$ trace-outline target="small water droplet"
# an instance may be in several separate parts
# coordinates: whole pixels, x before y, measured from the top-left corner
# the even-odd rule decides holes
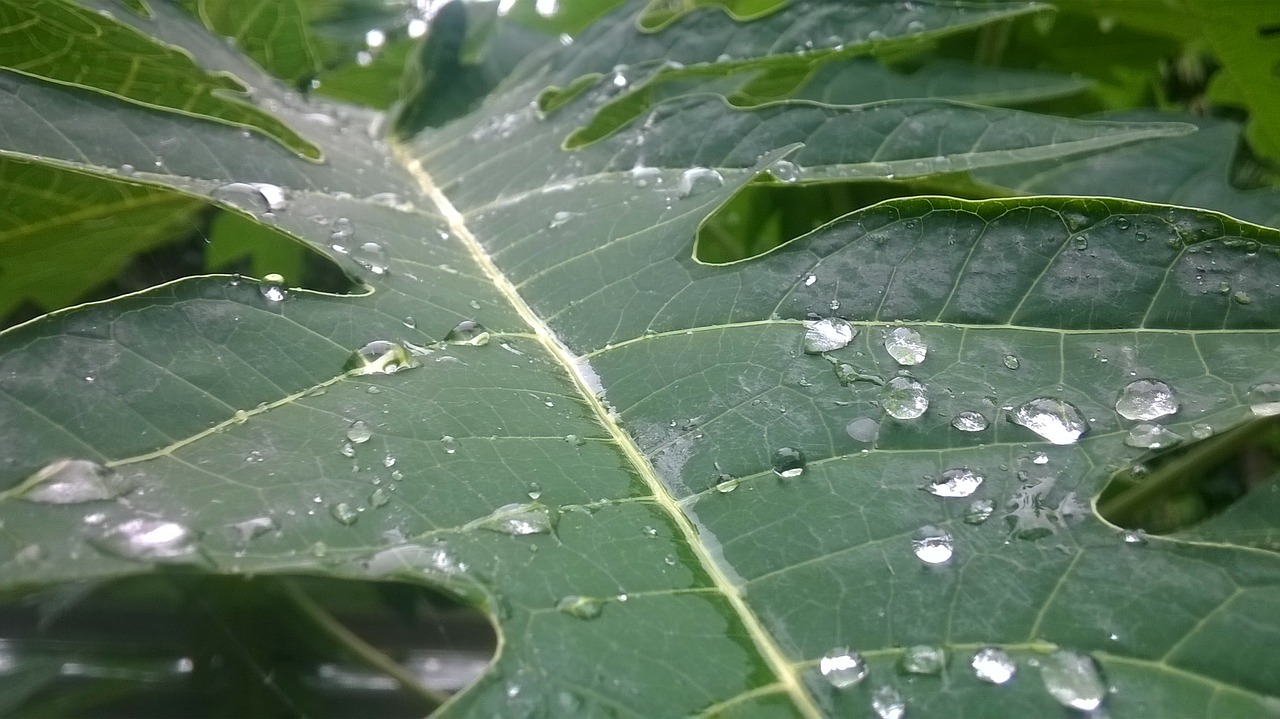
[[[1020,366],[1020,362],[1019,358],[1010,354],[1003,357],[1003,363],[1005,367],[1011,370],[1017,370]]]
[[[136,169],[132,164],[125,163],[120,166],[119,171],[121,175],[126,177],[131,176],[136,173]]]
[[[1138,448],[1156,449],[1169,447],[1181,442],[1183,438],[1179,435],[1159,425],[1147,423],[1142,423],[1131,428],[1124,441],[1126,445]]]
[[[1032,459],[1032,463],[1036,465],[1044,465],[1048,464],[1049,460],[1048,455],[1042,452],[1039,452],[1034,455]]]
[[[268,515],[264,515],[229,525],[233,532],[236,545],[242,547],[246,545],[251,541],[270,532],[278,530],[279,525],[275,518]]]
[[[1243,305],[1251,304],[1252,300],[1250,296],[1245,291],[1237,291],[1232,296],[1232,300],[1238,304]]]
[[[21,498],[28,501],[49,504],[72,504],[113,499],[126,493],[133,488],[131,483],[112,470],[98,463],[89,460],[61,459],[50,463],[36,472],[23,483],[27,488],[20,494]]]
[[[872,443],[876,441],[880,427],[879,422],[869,417],[862,417],[853,420],[847,425],[846,432],[850,438],[856,441],[864,443]]]
[[[892,378],[886,385],[886,389],[881,399],[881,404],[887,414],[896,419],[902,420],[915,419],[921,417],[929,407],[929,401],[924,385],[909,377],[898,376]]]
[[[444,341],[449,343],[470,346],[483,346],[488,344],[490,340],[490,332],[476,321],[465,320],[460,322],[445,335]]]
[[[102,553],[123,559],[144,562],[158,562],[181,561],[192,558],[197,552],[198,534],[185,525],[175,522],[152,518],[134,518],[109,526],[93,526],[87,537],[89,544]]]
[[[603,611],[605,602],[597,598],[578,595],[569,595],[560,599],[555,606],[557,610],[575,618],[587,620],[594,619],[600,616]]]
[[[344,441],[341,445],[339,450],[341,455],[348,458],[354,458],[356,453],[353,444],[348,441]]]
[[[1148,421],[1174,414],[1179,410],[1179,404],[1171,387],[1163,382],[1151,379],[1141,379],[1129,383],[1123,388],[1115,405],[1116,411],[1124,418],[1130,420]]]
[[[538,483],[534,482],[529,485],[527,495],[531,500],[538,500],[542,495],[542,488]]]
[[[716,491],[720,493],[725,494],[732,492],[738,488],[739,484],[739,479],[727,474],[719,474],[716,479],[715,486]]]
[[[1199,440],[1205,439],[1213,435],[1214,431],[1210,425],[1202,423],[1196,423],[1191,428],[1191,434],[1194,439]]]
[[[994,501],[989,499],[980,499],[972,501],[966,510],[963,519],[964,522],[971,525],[979,525],[984,523],[991,517],[994,511]]]
[[[1147,544],[1146,534],[1140,530],[1135,530],[1133,531],[1126,531],[1123,535],[1123,540],[1126,544],[1137,545],[1143,545]]]
[[[1093,711],[1099,708],[1107,690],[1092,657],[1067,650],[1057,650],[1041,661],[1040,674],[1045,687],[1053,698],[1066,707],[1080,711]]]
[[[952,557],[954,552],[952,536],[946,531],[936,526],[928,525],[921,528],[914,533],[911,541],[914,554],[922,561],[928,564],[940,564],[948,562]]]
[[[787,183],[793,183],[797,181],[801,174],[800,168],[795,164],[789,161],[782,160],[775,163],[768,168],[768,172],[779,181]]]
[[[558,211],[554,213],[551,221],[548,226],[549,229],[554,229],[562,226],[568,222],[573,217],[573,213],[565,211]]]
[[[262,295],[268,302],[277,303],[282,302],[287,296],[287,291],[283,285],[285,281],[282,275],[272,273],[264,276],[259,283],[259,290]]]
[[[848,345],[857,334],[857,330],[845,320],[838,318],[824,318],[811,323],[806,326],[803,342],[803,351],[808,354],[818,354],[838,350]]]
[[[390,374],[418,366],[411,353],[401,344],[384,340],[375,340],[354,351],[344,366],[344,371],[357,371],[360,375]]]
[[[1060,399],[1052,398],[1037,398],[1020,405],[1010,417],[1014,423],[1026,427],[1051,443],[1062,445],[1075,443],[1088,429],[1088,424],[1077,407]]]
[[[379,487],[372,492],[368,500],[371,507],[376,508],[380,508],[388,504],[391,499],[390,494],[383,488]]]
[[[337,503],[329,506],[329,512],[332,517],[341,524],[345,526],[350,526],[356,523],[359,517],[358,511],[347,503]]]
[[[1003,649],[988,646],[978,650],[972,658],[970,664],[977,679],[984,682],[997,685],[1005,684],[1013,678],[1017,671],[1017,664]]]
[[[797,448],[787,447],[782,447],[774,451],[771,462],[774,473],[781,478],[793,478],[801,476],[804,471],[806,463],[803,452]]]
[[[1280,383],[1261,383],[1253,386],[1246,392],[1245,401],[1249,404],[1254,415],[1260,417],[1266,417],[1280,415]]]
[[[934,675],[941,674],[947,662],[947,656],[945,650],[941,647],[929,645],[916,645],[905,649],[899,661],[899,667],[904,673]]]
[[[819,672],[834,688],[843,689],[856,685],[866,677],[869,671],[865,661],[861,654],[842,647],[834,649],[822,657],[819,662]]]
[[[550,509],[538,503],[521,504],[513,503],[502,506],[488,516],[476,521],[473,526],[513,536],[520,536],[550,533],[553,527],[553,520]]]
[[[372,430],[370,426],[362,420],[356,420],[349,425],[346,434],[346,438],[355,444],[361,444],[368,441],[372,436]]]
[[[451,455],[456,453],[458,449],[458,442],[453,436],[447,435],[443,435],[439,441],[444,449],[446,454]]]
[[[947,469],[924,488],[936,496],[954,498],[961,498],[970,496],[979,488],[984,481],[984,477],[966,468]]]
[[[982,414],[972,411],[962,411],[952,420],[952,426],[961,431],[968,432],[977,432],[985,430],[989,425],[988,421]]]
[[[388,272],[390,261],[389,253],[381,244],[374,242],[364,242],[350,249],[349,254],[355,262],[376,275],[384,275]]]
[[[266,183],[250,183],[236,182],[220,186],[212,191],[211,197],[216,201],[243,210],[259,217],[265,213],[282,211],[287,205],[287,198],[282,188]]]
[[[687,198],[713,190],[722,186],[724,181],[722,175],[714,169],[702,167],[694,167],[683,172],[680,177],[677,188],[678,196],[682,198]]]
[[[913,328],[905,327],[898,327],[887,332],[884,341],[885,349],[898,364],[906,366],[918,365],[925,360],[927,353],[927,346],[919,332]]]
[[[885,685],[880,687],[872,694],[871,707],[877,719],[903,719],[906,712],[906,705],[900,693],[892,686]]]

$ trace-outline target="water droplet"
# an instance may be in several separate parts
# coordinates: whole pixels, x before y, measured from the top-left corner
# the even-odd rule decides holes
[[[383,457],[382,463],[384,467],[389,468],[393,467],[397,463],[397,459],[393,454],[388,453]]]
[[[838,318],[826,318],[807,324],[803,340],[803,351],[808,354],[818,354],[838,350],[848,345],[857,334],[857,330],[845,320]]]
[[[900,693],[892,686],[885,685],[878,688],[872,695],[871,704],[872,709],[877,719],[903,719],[906,712],[906,705]]]
[[[781,478],[795,478],[803,474],[806,463],[803,452],[797,448],[787,447],[782,447],[774,451],[771,462],[774,473]]]
[[[887,414],[896,419],[902,420],[915,419],[921,417],[930,405],[924,386],[915,380],[908,377],[898,376],[891,379],[886,385],[886,389],[881,399],[881,404]]]
[[[1017,671],[1016,662],[1002,649],[995,647],[984,647],[975,653],[970,663],[976,678],[981,681],[992,684],[999,685],[1005,684],[1013,678]]]
[[[372,492],[368,500],[371,507],[378,508],[385,506],[390,502],[391,498],[389,493],[383,488],[379,487]]]
[[[677,188],[678,196],[682,198],[687,198],[713,190],[722,186],[724,181],[720,173],[713,169],[702,167],[697,167],[686,170],[681,174]]]
[[[401,574],[438,574],[451,576],[464,573],[469,567],[457,557],[444,542],[438,542],[431,545],[404,544],[383,549],[372,555],[363,565],[368,574],[375,577],[383,577]]]
[[[542,487],[537,483],[535,482],[530,484],[526,495],[532,500],[538,500],[542,495]]]
[[[846,428],[846,432],[848,436],[856,441],[864,443],[871,443],[877,440],[880,425],[878,421],[868,417],[862,417],[854,420],[849,423]]]
[[[133,561],[149,562],[184,561],[196,555],[198,534],[184,524],[153,518],[133,518],[108,527],[93,527],[87,538],[90,545],[104,554]]]
[[[1142,423],[1131,428],[1124,441],[1125,444],[1132,447],[1152,449],[1165,448],[1175,445],[1183,440],[1181,436],[1159,425],[1147,423]]]
[[[1010,418],[1015,423],[1029,429],[1053,444],[1065,445],[1075,443],[1088,429],[1088,424],[1078,408],[1067,402],[1054,398],[1036,398],[1019,406]]]
[[[1116,410],[1124,419],[1133,420],[1148,421],[1174,414],[1178,411],[1179,404],[1171,387],[1163,382],[1151,379],[1141,379],[1130,383],[1123,388],[1115,405]]]
[[[451,455],[456,453],[458,449],[458,442],[453,436],[447,435],[443,435],[439,441],[444,449],[446,454]]]
[[[715,488],[717,492],[724,494],[732,492],[738,488],[739,483],[739,479],[727,474],[719,474],[716,479]]]
[[[1210,425],[1202,423],[1192,425],[1191,430],[1191,434],[1194,439],[1199,440],[1205,439],[1213,435],[1214,431]]]
[[[524,504],[513,503],[502,506],[488,516],[476,521],[473,526],[514,536],[550,533],[554,524],[550,510],[543,505],[534,503]]]
[[[1105,695],[1106,689],[1093,658],[1068,650],[1057,650],[1042,661],[1040,668],[1041,678],[1045,687],[1053,698],[1066,707],[1081,711],[1092,711],[1099,708]]]
[[[861,654],[857,652],[853,652],[846,648],[836,648],[829,652],[820,659],[819,670],[822,676],[835,688],[842,689],[856,685],[866,677],[869,671],[865,661]]]
[[[919,332],[913,328],[905,327],[898,327],[887,332],[884,341],[885,349],[898,364],[906,366],[918,365],[925,360],[927,352],[927,346]]]
[[[361,375],[392,374],[402,370],[418,366],[411,353],[401,344],[384,340],[375,340],[354,351],[344,366],[344,371],[357,371]]]
[[[960,498],[972,495],[984,481],[984,477],[966,468],[947,469],[924,488],[932,494],[942,497]]]
[[[978,432],[984,430],[989,426],[989,422],[982,414],[972,411],[962,411],[952,420],[952,426],[961,431],[968,432]]]
[[[120,166],[119,171],[121,175],[126,177],[131,176],[136,173],[136,169],[132,164],[125,163]]]
[[[927,645],[917,645],[906,648],[899,662],[899,667],[904,673],[935,675],[941,674],[947,662],[946,652],[942,647]]]
[[[39,470],[22,484],[29,487],[19,495],[27,501],[49,504],[70,504],[113,499],[132,490],[132,484],[110,469],[100,464],[88,460],[63,459],[52,462]]]
[[[1126,531],[1123,535],[1123,540],[1126,544],[1137,545],[1143,545],[1147,544],[1146,534],[1140,530],[1135,531]]]
[[[636,166],[630,172],[632,182],[635,186],[643,188],[652,183],[656,184],[661,182],[661,169],[654,167]]]
[[[849,386],[856,382],[868,382],[882,386],[884,385],[884,380],[880,376],[871,374],[864,372],[852,365],[845,362],[837,361],[829,357],[827,359],[832,362],[834,372],[839,383],[843,386]]]
[[[215,201],[243,210],[257,217],[265,213],[283,210],[287,204],[287,199],[281,187],[264,183],[250,183],[236,182],[220,186],[212,191],[211,196]]]
[[[994,509],[994,504],[993,500],[987,499],[981,499],[972,501],[966,510],[963,519],[964,522],[971,525],[979,525],[984,523],[992,516]]]
[[[356,453],[354,447],[350,441],[344,441],[340,447],[340,454],[345,457],[350,458],[354,458]]]
[[[565,211],[558,211],[554,213],[551,221],[548,226],[549,229],[554,229],[564,225],[573,217],[573,213]]]
[[[782,182],[789,183],[794,183],[799,179],[801,172],[800,167],[789,161],[781,160],[769,167],[768,171],[773,177]]]
[[[375,242],[364,242],[350,250],[350,256],[361,266],[379,276],[386,274],[389,268],[390,259],[388,251],[380,244]]]
[[[279,529],[279,524],[273,517],[265,515],[229,525],[233,532],[236,545],[242,547],[252,540],[268,533]]]
[[[1280,415],[1280,383],[1263,383],[1252,386],[1245,394],[1245,401],[1249,404],[1254,415],[1260,417],[1264,417]]]
[[[911,539],[913,551],[920,560],[928,564],[939,564],[948,562],[953,557],[953,537],[946,531],[930,524],[916,531]]]
[[[579,595],[571,595],[561,598],[556,605],[556,610],[579,619],[589,620],[600,616],[604,607],[604,601],[596,598]]]
[[[1009,370],[1017,370],[1020,366],[1020,359],[1012,354],[1003,356],[1003,363]]]
[[[451,329],[445,336],[444,341],[450,343],[471,346],[483,346],[488,344],[490,340],[490,334],[487,329],[478,323],[470,320],[464,320]]]
[[[287,296],[287,291],[283,286],[284,280],[283,276],[274,273],[265,275],[261,280],[259,284],[259,290],[263,297],[269,302],[275,303],[282,302]]]
[[[1039,452],[1034,455],[1032,459],[1032,463],[1036,465],[1044,465],[1048,464],[1049,460],[1048,455],[1042,452]]]
[[[341,524],[345,526],[350,526],[356,523],[359,517],[359,513],[347,503],[337,503],[329,506],[329,512],[332,517]]]
[[[362,420],[356,420],[349,425],[346,434],[346,438],[355,444],[361,444],[368,441],[372,436],[372,430],[370,426]]]

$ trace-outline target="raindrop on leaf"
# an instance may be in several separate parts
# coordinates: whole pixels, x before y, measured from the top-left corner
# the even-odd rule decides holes
[[[1037,398],[1025,403],[1017,408],[1010,418],[1013,422],[1029,429],[1053,444],[1065,445],[1075,443],[1088,429],[1088,424],[1077,407],[1060,399],[1052,398]]]

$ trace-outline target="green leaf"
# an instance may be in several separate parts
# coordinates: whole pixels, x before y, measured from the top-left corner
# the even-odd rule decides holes
[[[1135,378],[1166,381],[1179,405],[1162,426],[1188,437],[1194,424],[1225,432],[1255,416],[1259,388],[1280,381],[1273,358],[1280,347],[1280,231],[1209,211],[1118,199],[1038,197],[972,201],[932,196],[893,199],[838,218],[755,259],[716,266],[698,261],[697,227],[759,173],[798,163],[801,182],[952,171],[1052,157],[1186,132],[1185,124],[1084,122],[924,99],[843,108],[786,102],[747,112],[714,97],[688,96],[658,105],[654,119],[567,153],[560,142],[595,116],[602,89],[580,94],[544,118],[531,105],[550,81],[600,69],[604,44],[582,42],[534,58],[468,117],[395,145],[370,132],[381,116],[299,98],[242,66],[254,97],[324,150],[326,164],[308,163],[267,138],[20,75],[0,77],[1,152],[112,179],[112,167],[145,167],[132,180],[221,204],[309,242],[369,287],[346,297],[216,276],[190,278],[104,303],[64,310],[0,334],[0,581],[9,592],[158,571],[173,563],[198,574],[303,574],[432,584],[486,609],[503,636],[486,676],[441,709],[442,716],[603,715],[865,716],[895,691],[911,716],[1044,716],[1101,703],[1109,716],[1260,716],[1277,712],[1280,670],[1265,652],[1280,638],[1280,559],[1222,534],[1155,537],[1133,544],[1089,506],[1114,470],[1143,459],[1116,401]],[[154,19],[137,21],[162,42],[185,36],[204,66],[236,66],[230,49],[199,34],[173,7],[156,4]],[[601,32],[619,46],[696,43],[683,21],[636,38],[632,15]],[[987,645],[1009,653],[1020,669],[1003,687],[981,681],[969,663]],[[791,41],[826,37],[808,18],[851,7],[836,1],[789,4]],[[823,658],[841,646],[861,653],[870,674],[840,688]],[[1098,665],[1097,693],[1069,694],[1053,672]],[[983,477],[969,497],[938,496],[949,469]],[[942,648],[939,674],[905,672],[918,644]],[[954,4],[916,2],[911,7],[957,24]],[[280,529],[244,532],[246,521]]]

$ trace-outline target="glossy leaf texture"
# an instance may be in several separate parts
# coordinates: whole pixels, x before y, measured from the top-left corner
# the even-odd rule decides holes
[[[143,184],[238,209],[308,243],[368,285],[361,295],[337,296],[231,277],[194,277],[105,303],[63,310],[0,334],[0,581],[11,591],[153,571],[175,562],[192,571],[258,575],[296,573],[420,582],[451,590],[489,611],[504,640],[488,674],[441,709],[444,716],[868,716],[1048,716],[1102,704],[1109,716],[1264,716],[1278,711],[1280,674],[1266,652],[1280,637],[1280,557],[1264,543],[1235,543],[1225,514],[1211,533],[1138,538],[1102,521],[1090,506],[1112,472],[1147,456],[1128,439],[1143,422],[1188,440],[1268,412],[1280,341],[1280,231],[1208,210],[1116,199],[1047,196],[973,201],[934,196],[893,199],[838,218],[759,257],[715,267],[697,260],[698,225],[762,172],[795,182],[914,177],[1082,155],[1193,131],[1187,123],[1078,121],[924,96],[879,97],[851,106],[788,100],[742,110],[711,94],[677,94],[575,152],[562,145],[617,93],[612,65],[655,69],[674,47],[739,42],[764,72],[797,60],[824,14],[848,12],[846,0],[809,1],[742,22],[712,3],[645,35],[634,28],[645,3],[631,3],[604,21],[608,27],[536,56],[469,116],[396,145],[380,138],[381,115],[298,98],[163,3],[125,21],[253,87],[252,99],[324,151],[325,163],[310,163],[268,137],[20,74],[0,74],[0,152],[133,188]],[[912,1],[912,12],[928,28],[981,25],[1037,6]],[[554,82],[581,90],[546,114],[535,103]],[[1017,664],[1007,682],[980,660],[991,646]],[[764,28],[791,33],[786,46],[756,47]],[[690,49],[690,62],[714,62],[724,47]],[[871,18],[898,3],[865,3]]]

